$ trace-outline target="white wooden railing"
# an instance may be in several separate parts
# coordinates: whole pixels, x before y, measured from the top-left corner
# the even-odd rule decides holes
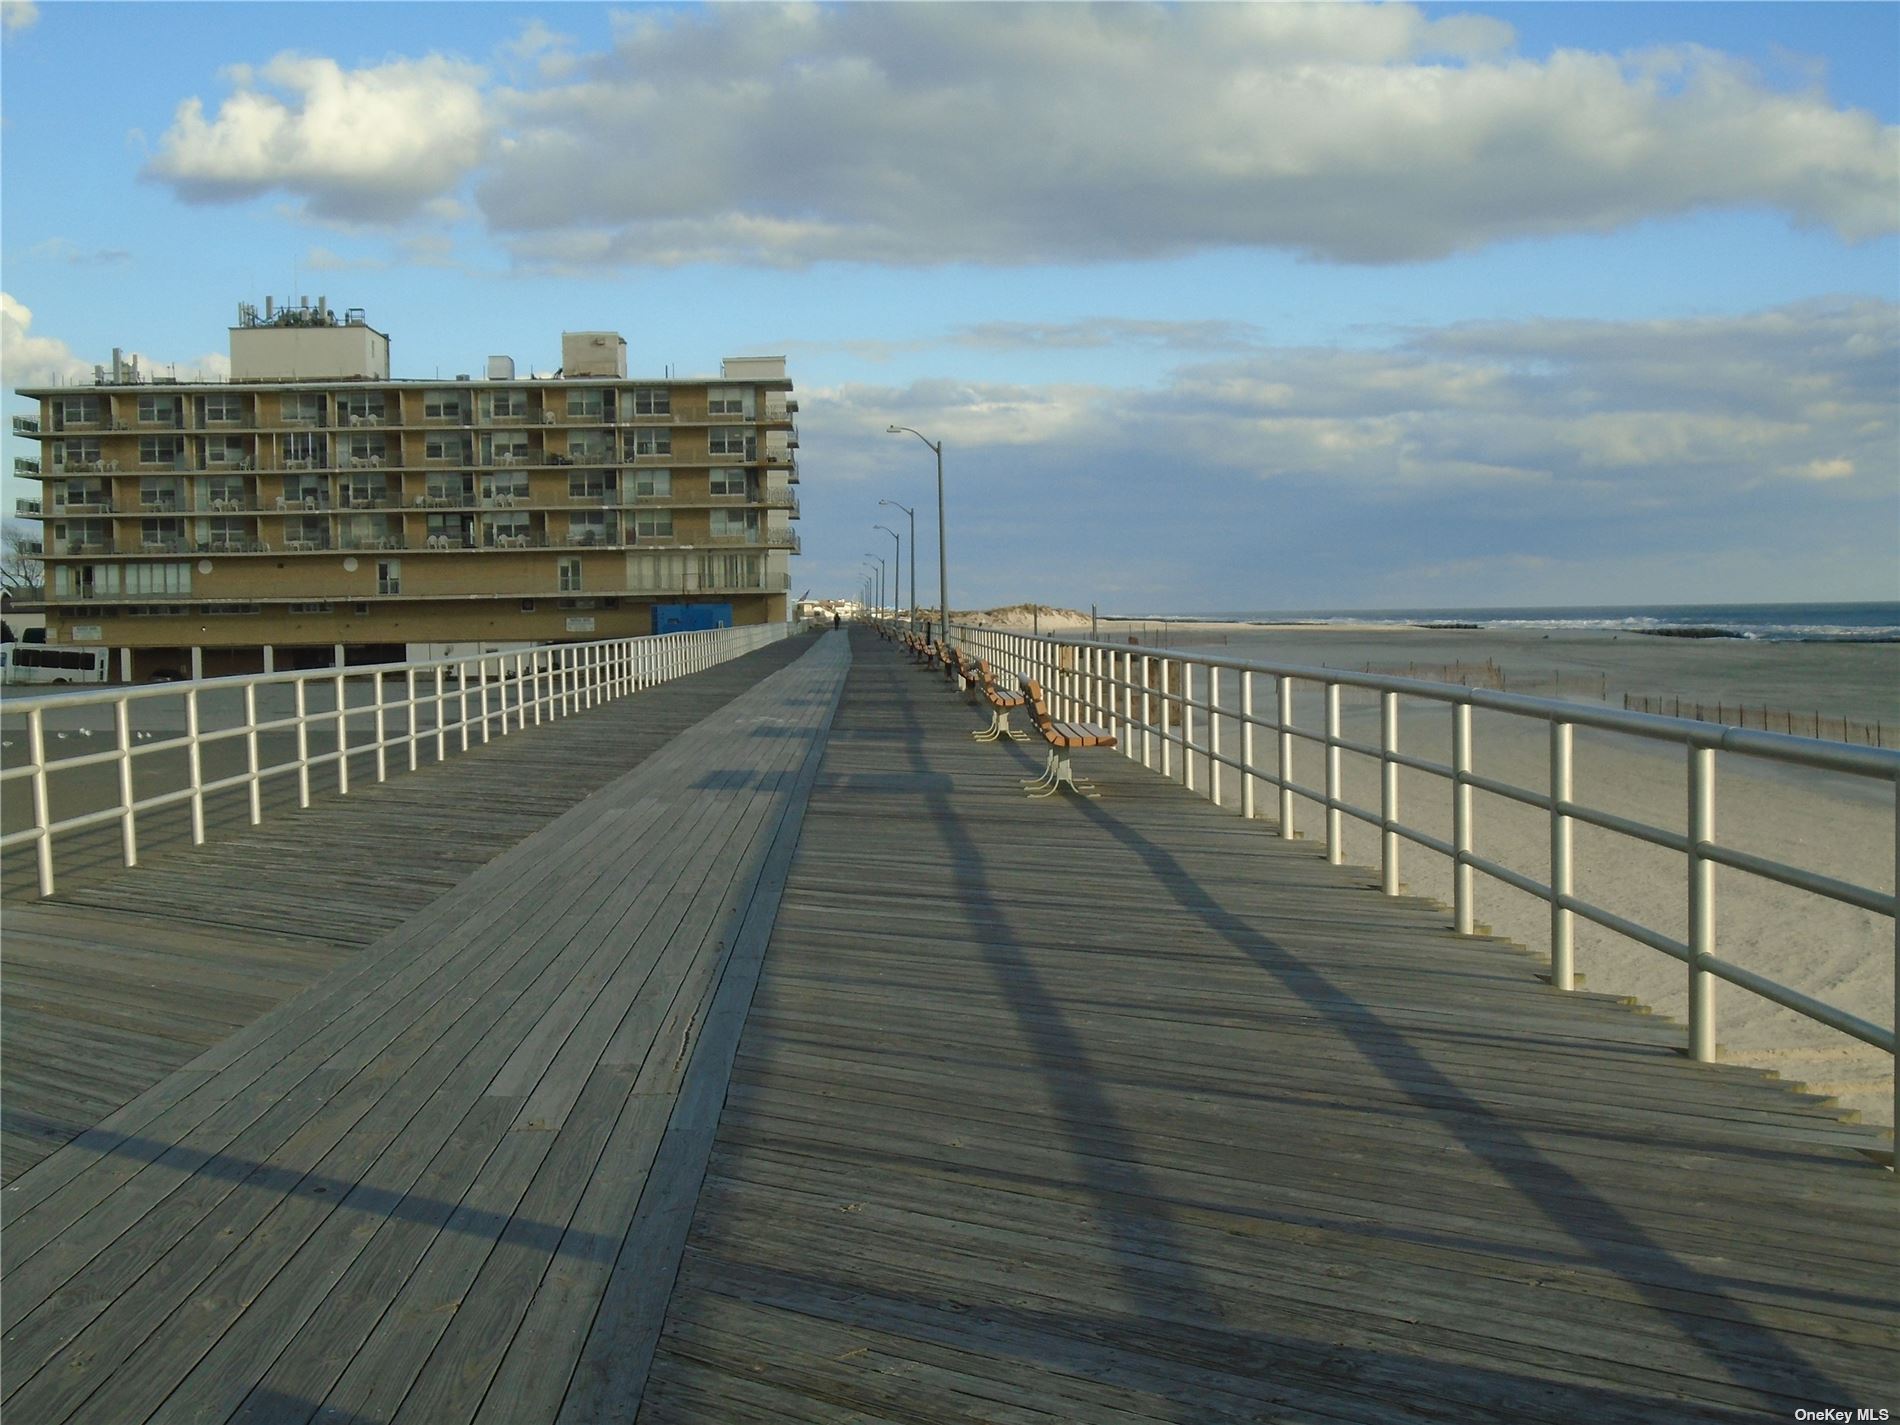
[[[0,785],[26,781],[31,795],[31,822],[0,837],[0,851],[34,847],[40,896],[56,889],[55,840],[63,834],[117,822],[124,865],[138,864],[140,815],[183,803],[189,806],[192,842],[204,843],[206,797],[242,787],[248,793],[250,823],[262,821],[265,782],[294,777],[299,808],[310,805],[314,772],[334,765],[337,793],[351,791],[351,757],[373,757],[375,781],[387,779],[393,758],[411,770],[506,735],[714,666],[801,631],[803,624],[776,623],[383,664],[267,673],[4,699],[0,705],[8,735]],[[52,789],[60,775],[107,764],[117,768],[117,793],[111,804],[60,816]],[[185,754],[184,784],[142,796],[134,791],[139,762],[169,752]],[[208,781],[204,768],[206,749],[228,741],[243,744],[244,770]],[[286,732],[294,738],[294,756],[268,765],[260,759],[260,736]],[[242,700],[242,715],[215,729],[203,724],[208,700]],[[107,746],[66,756],[49,753],[49,718],[55,740],[88,746],[103,735]],[[259,716],[260,692],[281,704],[287,691],[290,710],[278,716]],[[179,720],[183,731],[136,731],[136,721]],[[334,745],[318,751],[312,740],[325,735]]]
[[[1055,717],[1101,722],[1114,732],[1123,754],[1222,805],[1224,790],[1238,790],[1235,808],[1243,818],[1257,816],[1260,787],[1276,791],[1279,835],[1294,836],[1296,798],[1316,805],[1324,815],[1326,855],[1335,865],[1342,860],[1345,817],[1377,829],[1381,888],[1399,894],[1401,844],[1408,841],[1450,860],[1454,929],[1473,933],[1478,874],[1542,900],[1549,909],[1550,982],[1567,991],[1575,986],[1575,923],[1579,917],[1684,963],[1688,976],[1688,1051],[1703,1062],[1716,1058],[1715,980],[1725,981],[1893,1055],[1895,1031],[1715,955],[1715,869],[1723,866],[1895,920],[1896,895],[1718,843],[1715,831],[1718,752],[1780,767],[1864,778],[1895,795],[1896,844],[1900,846],[1900,752],[1405,678],[1176,653],[953,624],[952,637],[965,651],[988,660],[1000,679],[1034,678],[1047,688]],[[1687,814],[1683,833],[1645,823],[1575,800],[1573,735],[1581,727],[1678,746],[1687,760]],[[1577,893],[1574,830],[1578,823],[1683,856],[1689,932],[1683,940],[1605,908]],[[1526,875],[1477,850],[1472,801],[1474,789],[1544,812],[1548,815],[1549,882]],[[1520,786],[1475,772],[1472,711],[1502,713],[1548,725],[1548,772],[1543,786]],[[1399,746],[1400,699],[1438,703],[1450,715],[1451,763],[1406,754]],[[1449,840],[1400,819],[1398,775],[1401,768],[1439,778],[1451,803]],[[1341,694],[1346,688],[1372,692],[1380,699],[1378,742],[1352,741],[1342,734]],[[1343,794],[1341,754],[1361,755],[1379,765],[1380,806],[1354,806]],[[1300,726],[1295,717],[1295,684],[1323,690],[1323,726]],[[1890,939],[1900,973],[1900,941]],[[1295,760],[1302,745],[1314,761]]]

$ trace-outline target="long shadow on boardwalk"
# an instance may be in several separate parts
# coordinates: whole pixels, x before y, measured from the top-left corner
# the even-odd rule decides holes
[[[1767,1394],[1790,1393],[1816,1401],[1848,1398],[1840,1386],[1761,1324],[1717,1279],[1684,1261],[1578,1177],[1543,1153],[1514,1125],[1467,1094],[1401,1031],[1307,962],[1210,897],[1176,856],[1094,802],[1077,800],[1073,805],[1098,831],[1134,852],[1153,873],[1153,884],[1173,900],[1181,914],[1200,921],[1339,1029],[1344,1041],[1361,1049],[1366,1063],[1387,1080],[1394,1092],[1440,1123],[1469,1151],[1518,1191],[1528,1207],[1573,1241],[1582,1257],[1619,1276],[1738,1385]],[[1720,1348],[1706,1316],[1678,1309],[1684,1291],[1719,1298],[1733,1314],[1725,1324],[1746,1330],[1742,1359]],[[1667,1285],[1624,1271],[1618,1258],[1603,1250],[1608,1241],[1634,1246],[1665,1266]],[[1382,1053],[1363,1052],[1375,1042]]]
[[[1698,1199],[1750,1165],[1758,1182],[1794,1182],[1836,1152],[1775,1136],[1805,1105],[1771,1085],[1718,1078],[1659,1052],[1655,1027],[1594,1000],[1554,997],[1506,947],[1454,942],[1425,915],[1105,755],[1095,770],[1110,799],[1019,806],[999,771],[1038,770],[1022,748],[970,749],[939,686],[863,641],[818,792],[761,995],[642,1420],[700,1419],[727,1388],[779,1419],[904,1416],[902,1389],[929,1390],[943,1419],[991,1418],[996,1401],[1066,1419],[1575,1419],[1742,1418],[1861,1395],[1895,1354],[1894,1303],[1851,1243],[1869,1239],[1870,1193],[1849,1193],[1854,1231],[1829,1243],[1805,1283],[1800,1233],[1779,1241],[1772,1215],[1806,1199],[1798,1189]],[[1370,1000],[1322,951],[1335,913],[1406,954],[1444,953],[1452,968],[1412,959],[1408,979]],[[1539,1076],[1586,1075],[1592,1062],[1617,1074],[1580,1112],[1519,1106]],[[1715,1106],[1659,1126],[1654,1102],[1619,1099],[1634,1084],[1666,1095],[1678,1076]],[[1238,894],[1258,853],[1284,898],[1308,887],[1282,933],[1272,899]],[[1202,1079],[1235,1040],[1283,1057]],[[1722,1209],[1753,1212],[1730,1257]],[[1468,1026],[1461,996],[1471,984],[1490,996]],[[1206,1001],[1189,998],[1200,966],[1216,973]],[[1222,853],[1198,872],[1188,842]],[[1316,1068],[1281,1081],[1311,1044]]]

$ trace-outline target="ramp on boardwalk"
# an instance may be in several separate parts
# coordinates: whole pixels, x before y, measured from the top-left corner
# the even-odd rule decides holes
[[[640,1417],[641,1421],[1622,1421],[1791,1418],[1800,1406],[1900,1407],[1894,1182],[1854,1149],[1873,1136],[1765,1075],[1683,1059],[1680,1031],[1598,996],[1557,994],[1510,944],[1452,936],[1444,910],[1378,895],[1374,879],[1222,812],[1109,753],[1087,759],[1104,800],[1027,802],[1013,784],[1038,770],[1032,749],[973,745],[963,733],[983,719],[888,646],[862,639],[780,912]]]
[[[707,1154],[733,1050],[849,655],[843,635],[827,635],[795,663],[760,682],[379,938],[350,965],[200,1056],[14,1181],[5,1195],[4,1414],[20,1421],[427,1421],[592,1419],[645,1371]]]
[[[290,779],[277,779],[262,824],[251,828],[243,789],[210,799],[210,844],[193,848],[184,809],[141,823],[142,864],[130,871],[119,865],[118,829],[106,826],[62,838],[58,893],[37,900],[32,855],[10,858],[4,941],[4,995],[0,1005],[0,1181],[10,1181],[57,1147],[265,1011],[311,985],[448,892],[477,869],[624,773],[768,674],[804,653],[804,641],[785,640],[708,670],[509,735],[377,784],[371,753],[354,758],[352,795],[320,790],[309,810],[297,811]]]

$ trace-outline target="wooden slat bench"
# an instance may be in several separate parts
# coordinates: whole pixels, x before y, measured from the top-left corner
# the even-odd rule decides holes
[[[1044,691],[1036,681],[1024,677],[1021,687],[1032,721],[1049,747],[1049,761],[1042,776],[1024,783],[1032,797],[1047,797],[1066,786],[1081,795],[1095,797],[1100,795],[1091,783],[1078,783],[1073,774],[1070,755],[1077,748],[1114,748],[1118,743],[1113,733],[1097,725],[1072,721],[1058,721],[1051,716]]]
[[[1025,705],[1023,695],[1003,692],[997,685],[992,671],[987,661],[977,660],[975,667],[976,677],[974,685],[980,698],[990,706],[992,715],[988,728],[970,734],[977,741],[992,742],[1004,737],[1019,741],[1028,741],[1028,734],[1010,727],[1009,720],[1012,711]]]

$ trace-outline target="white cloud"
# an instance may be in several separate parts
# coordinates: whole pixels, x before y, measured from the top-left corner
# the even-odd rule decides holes
[[[89,360],[73,352],[65,340],[32,333],[33,312],[9,293],[0,292],[0,367],[4,367],[9,387],[49,386],[91,381],[94,367],[106,359]],[[211,352],[190,360],[175,361],[130,351],[126,356],[137,359],[146,375],[175,372],[181,379],[200,378],[221,379],[229,376],[230,367],[227,355]]]
[[[8,387],[64,384],[70,381],[90,378],[92,364],[76,356],[64,342],[52,337],[36,336],[31,333],[32,311],[9,294],[0,293],[0,366],[5,368]]]
[[[0,29],[9,34],[20,32],[35,25],[39,17],[38,6],[31,0],[0,0]]]
[[[491,126],[481,90],[483,71],[469,64],[435,55],[346,71],[331,59],[285,53],[256,70],[241,65],[230,72],[235,91],[208,120],[202,100],[193,96],[182,103],[146,170],[192,201],[231,201],[279,188],[300,195],[316,217],[351,222],[401,219],[453,190],[485,156]]]
[[[84,249],[67,237],[55,236],[35,245],[30,251],[32,255],[64,262],[73,266],[119,265],[130,261],[132,255],[129,250],[121,248]]]
[[[618,19],[611,49],[588,54],[536,21],[496,57],[511,84],[441,56],[345,70],[329,60],[284,56],[237,81],[214,120],[195,97],[183,105],[150,170],[194,199],[232,199],[277,187],[306,200],[313,214],[353,221],[402,218],[471,184],[475,205],[523,266],[554,271],[709,263],[797,266],[830,259],[890,264],[1005,263],[1139,258],[1230,246],[1275,248],[1355,264],[1426,260],[1515,238],[1593,231],[1712,209],[1771,209],[1854,240],[1895,231],[1900,210],[1900,133],[1866,112],[1836,109],[1817,88],[1794,94],[1768,88],[1740,60],[1694,46],[1619,56],[1565,49],[1536,62],[1515,55],[1509,27],[1478,16],[1429,20],[1413,6],[1025,6],[738,6],[633,12]]]

